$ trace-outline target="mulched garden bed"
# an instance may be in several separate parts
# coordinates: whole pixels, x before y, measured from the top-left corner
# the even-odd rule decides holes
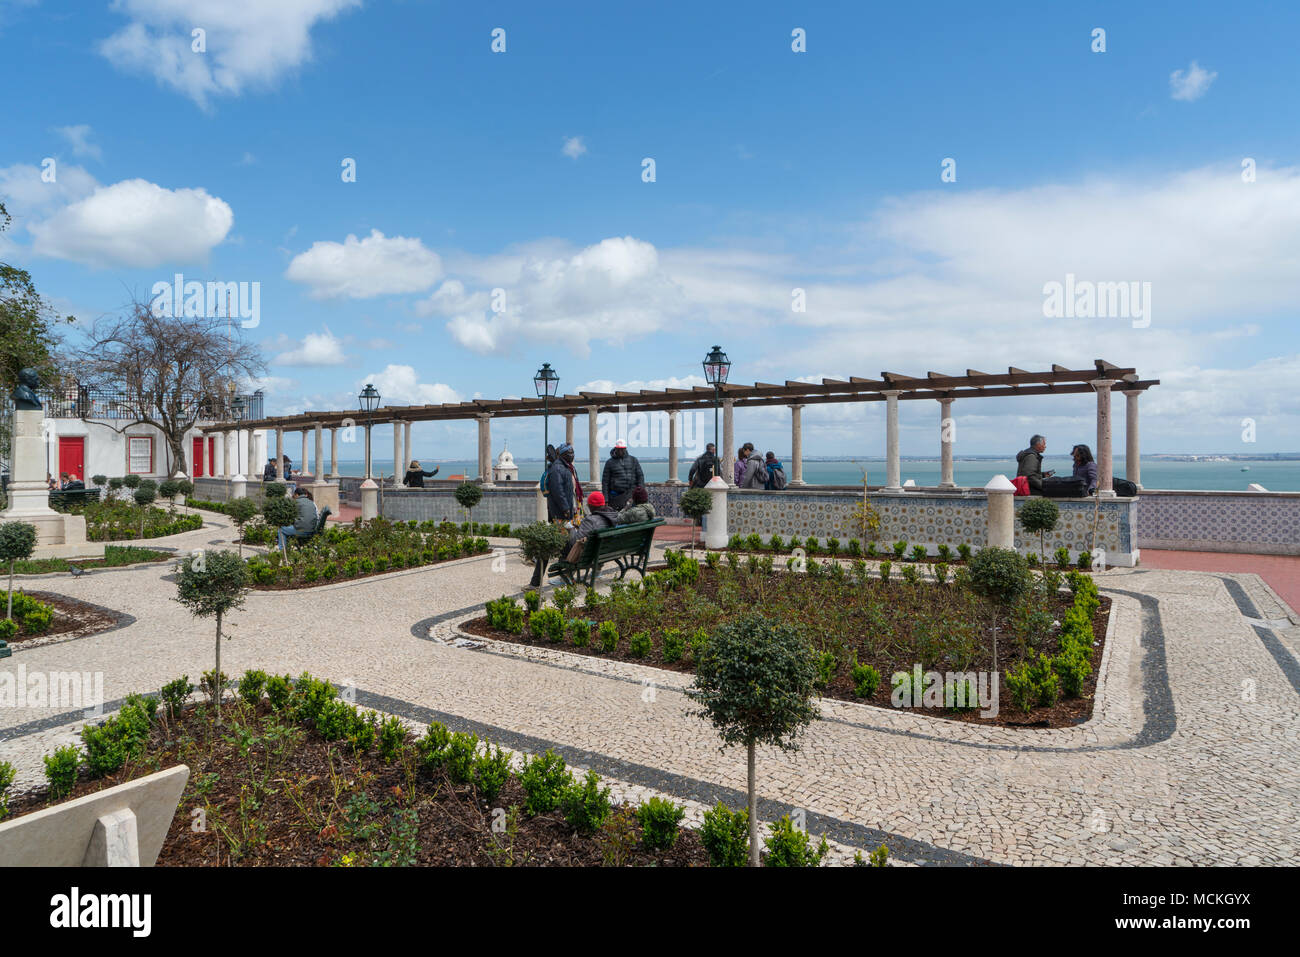
[[[641,846],[641,828],[629,806],[616,807],[603,827],[593,835],[578,834],[557,811],[530,817],[523,812],[524,792],[514,775],[490,805],[479,798],[473,785],[453,783],[443,768],[429,773],[412,760],[385,763],[374,748],[357,755],[345,741],[326,742],[314,731],[277,717],[264,698],[256,710],[241,704],[226,704],[224,725],[215,725],[209,704],[192,705],[173,723],[158,715],[145,756],[112,775],[76,783],[69,800],[182,763],[192,772],[157,861],[159,866],[366,866],[385,863],[437,866],[708,866],[708,857],[695,831],[682,828],[672,849],[654,852]],[[43,789],[11,800],[13,817],[48,806]]]
[[[49,629],[37,634],[25,633],[21,631],[8,641],[10,645],[19,645],[25,642],[51,638],[77,638],[95,634],[117,625],[122,621],[123,616],[111,610],[64,596],[44,591],[25,591],[29,596],[51,605],[54,610]],[[0,613],[4,608],[4,595],[0,593]]]
[[[489,626],[486,616],[463,623],[463,631],[484,638],[657,667],[694,674],[690,647],[676,663],[663,660],[662,631],[678,627],[688,639],[699,627],[709,628],[741,612],[756,612],[802,626],[817,651],[834,651],[838,665],[822,695],[892,709],[890,675],[922,663],[923,671],[993,671],[991,624],[996,619],[998,630],[999,714],[985,718],[978,712],[929,707],[907,709],[959,721],[1010,727],[1057,728],[1074,726],[1091,719],[1112,600],[1103,595],[1092,621],[1094,639],[1093,670],[1076,698],[1062,698],[1052,707],[1036,707],[1027,713],[1013,705],[1004,674],[1028,655],[1030,649],[1016,641],[1008,612],[951,584],[872,579],[860,583],[847,576],[841,581],[786,572],[766,573],[702,568],[695,587],[662,593],[657,609],[645,612],[631,602],[620,612],[617,602],[602,602],[596,609],[570,608],[566,615],[595,621],[616,620],[620,638],[615,652],[602,651],[593,626],[591,643],[582,647],[535,638],[526,628],[519,636]],[[854,654],[859,662],[875,666],[882,675],[881,685],[870,699],[856,696],[850,670]],[[654,644],[646,657],[633,656],[628,637],[642,630],[650,632]],[[1064,590],[1047,600],[1052,617],[1059,622],[1074,599]],[[1031,653],[1052,656],[1058,652],[1057,632],[1040,637]]]

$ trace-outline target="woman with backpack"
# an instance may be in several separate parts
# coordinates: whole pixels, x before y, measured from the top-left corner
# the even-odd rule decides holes
[[[765,464],[767,475],[765,490],[780,490],[785,488],[787,484],[787,479],[781,463],[772,451],[767,451]]]

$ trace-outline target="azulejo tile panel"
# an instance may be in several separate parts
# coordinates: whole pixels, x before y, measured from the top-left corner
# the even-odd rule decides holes
[[[1300,541],[1300,498],[1261,495],[1257,498],[1239,495],[1223,496],[1158,494],[1143,496],[1139,499],[1141,521],[1139,544],[1145,541],[1172,542],[1217,542],[1247,545],[1296,546]]]

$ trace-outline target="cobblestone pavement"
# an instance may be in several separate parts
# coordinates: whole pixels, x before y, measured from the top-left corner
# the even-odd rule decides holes
[[[1297,859],[1296,809],[1300,806],[1300,647],[1294,615],[1256,576],[1136,569],[1107,572],[1099,582],[1115,604],[1094,719],[1070,730],[1017,730],[973,726],[827,699],[797,753],[759,752],[759,782],[764,820],[796,809],[812,831],[837,841],[840,856],[885,842],[899,863],[982,864],[1290,864]],[[530,570],[515,560],[480,556],[436,567],[295,592],[255,592],[232,618],[222,669],[235,676],[250,668],[295,674],[304,670],[356,688],[358,704],[401,715],[416,725],[435,719],[527,753],[556,745],[573,765],[594,768],[629,794],[662,793],[690,802],[693,816],[719,799],[741,805],[746,768],[742,752],[722,752],[705,720],[689,715],[683,674],[547,650],[467,640],[456,622],[481,614],[483,600],[522,589]],[[193,620],[175,600],[170,567],[155,565],[70,575],[26,576],[23,587],[52,591],[128,613],[135,620],[104,634],[17,649],[0,671],[102,671],[108,708],[129,691],[152,690],[185,672],[193,679],[213,664],[213,625]],[[40,782],[40,756],[72,738],[84,716],[63,708],[0,708],[0,756],[16,765],[19,788]],[[233,533],[224,517],[205,513],[205,527],[161,542],[179,551],[228,543]]]

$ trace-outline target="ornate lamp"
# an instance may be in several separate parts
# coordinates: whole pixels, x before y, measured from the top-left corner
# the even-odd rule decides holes
[[[545,451],[549,443],[549,399],[558,394],[559,376],[546,361],[534,376],[534,382],[537,396],[543,399],[544,433],[544,450],[543,461],[545,470]]]
[[[728,377],[731,363],[726,354],[722,352],[719,346],[715,345],[703,361],[705,376],[708,383],[714,387],[715,395],[715,460],[720,461],[717,456],[721,449],[718,433],[718,412],[720,404],[720,391],[722,386],[726,384]]]

